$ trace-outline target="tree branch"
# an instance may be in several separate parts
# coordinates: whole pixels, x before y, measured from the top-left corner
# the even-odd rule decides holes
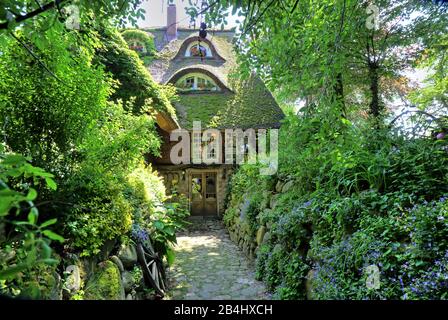
[[[290,11],[291,15],[295,10],[297,7],[300,0],[296,0],[296,1],[293,6],[292,10]]]
[[[20,15],[15,18],[15,23],[19,23],[32,18],[55,7],[58,4],[60,4],[68,0],[56,0],[41,6],[35,10],[28,13],[24,15]],[[9,22],[4,22],[6,23],[0,23],[0,30],[7,29],[9,24]]]
[[[250,29],[258,23],[258,22],[263,16],[266,12],[276,1],[277,0],[272,0],[263,10],[259,15],[254,18],[255,20],[255,21],[249,24],[250,25],[246,27],[246,30],[244,30],[243,35],[247,33]]]
[[[10,32],[11,36],[22,45],[37,62],[53,77],[57,80],[61,82],[63,81],[57,77],[40,59],[28,46],[27,44],[20,39],[12,32]]]

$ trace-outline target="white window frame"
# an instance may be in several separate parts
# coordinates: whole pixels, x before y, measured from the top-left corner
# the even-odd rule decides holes
[[[183,76],[178,80],[177,80],[175,85],[177,89],[181,90],[182,91],[210,91],[212,92],[221,91],[221,89],[214,80],[210,77],[204,74],[200,73],[190,73]],[[213,88],[205,90],[203,89],[199,89],[198,84],[198,79],[204,79],[209,82],[213,85]],[[185,82],[187,78],[191,78],[192,76],[194,79],[193,87],[189,88],[183,88],[177,85],[180,83]]]

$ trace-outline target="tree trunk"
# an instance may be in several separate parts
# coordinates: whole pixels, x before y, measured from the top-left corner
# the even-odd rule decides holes
[[[379,66],[375,63],[369,63],[369,70],[368,68],[370,84],[371,100],[369,108],[370,108],[370,112],[375,118],[379,117],[382,111],[382,107],[380,102],[379,93],[379,76],[378,72]]]
[[[339,103],[341,110],[342,117],[346,117],[345,103],[344,100],[344,93],[343,82],[342,73],[339,72],[336,76],[336,82],[334,88],[336,99],[337,102]]]

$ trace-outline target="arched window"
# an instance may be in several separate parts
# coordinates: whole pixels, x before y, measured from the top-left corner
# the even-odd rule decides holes
[[[129,41],[129,48],[140,53],[147,53],[147,50],[143,43],[141,41],[132,39],[132,40]]]
[[[219,86],[209,77],[203,74],[197,73],[191,73],[186,75],[185,75],[178,80],[175,85],[179,90],[184,91],[220,91]]]
[[[212,53],[210,48],[207,43],[203,42],[192,42],[187,48],[185,52],[185,56],[188,57],[212,57]]]

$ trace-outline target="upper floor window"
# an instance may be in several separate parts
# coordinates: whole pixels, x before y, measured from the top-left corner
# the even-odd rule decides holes
[[[212,57],[212,52],[208,44],[204,42],[192,42],[187,48],[185,52],[185,57],[203,57],[201,58],[208,57]]]
[[[189,74],[182,77],[177,81],[175,85],[179,90],[184,91],[219,91],[220,89],[218,85],[209,77],[203,74],[197,73]]]
[[[140,53],[147,53],[147,50],[145,46],[140,41],[136,40],[131,40],[129,43],[129,48]]]

